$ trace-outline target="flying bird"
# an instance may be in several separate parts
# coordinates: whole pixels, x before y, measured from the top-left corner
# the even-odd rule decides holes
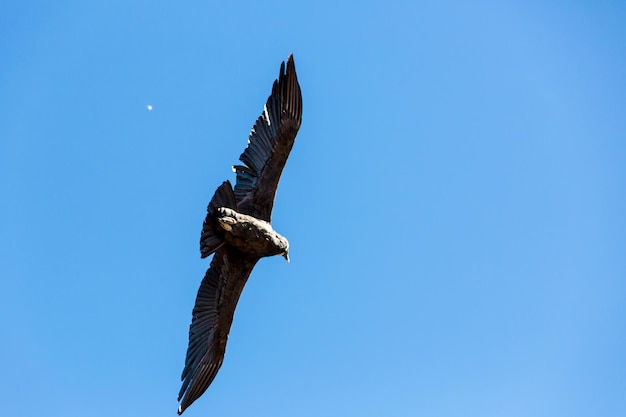
[[[301,123],[302,109],[301,91],[297,79],[293,56],[281,64],[279,77],[274,82],[271,93],[260,116],[252,128],[246,148],[239,159],[244,165],[235,165],[236,182],[234,188],[228,180],[218,187],[209,204],[200,239],[200,250],[202,259],[214,253],[212,261],[201,283],[192,313],[192,320],[189,331],[189,342],[178,400],[180,404],[178,410],[179,415],[204,393],[214,379],[223,361],[228,337],[237,303],[248,278],[259,259],[266,256],[283,255],[289,262],[289,244],[286,238],[274,231],[270,223],[272,210],[278,183]]]

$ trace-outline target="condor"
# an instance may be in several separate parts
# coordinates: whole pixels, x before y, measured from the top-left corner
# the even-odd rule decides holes
[[[234,189],[229,181],[225,181],[216,191],[208,206],[200,240],[200,251],[203,258],[214,254],[212,261],[201,283],[193,310],[189,334],[189,343],[182,378],[183,383],[178,397],[180,414],[205,392],[214,379],[223,361],[228,337],[237,303],[248,278],[259,259],[266,256],[283,255],[288,261],[289,245],[287,239],[274,231],[271,225],[271,214],[278,183],[301,123],[302,111],[302,99],[292,54],[281,64],[279,78],[274,82],[272,90],[261,115],[252,128],[246,148],[240,158],[243,165],[235,165],[236,181]]]

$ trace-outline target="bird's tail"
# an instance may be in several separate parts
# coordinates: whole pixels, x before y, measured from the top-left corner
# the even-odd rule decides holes
[[[205,258],[222,246],[225,242],[222,232],[217,223],[217,209],[221,207],[231,208],[237,210],[235,197],[230,181],[225,181],[218,187],[207,208],[207,215],[203,225],[200,241],[201,258]]]

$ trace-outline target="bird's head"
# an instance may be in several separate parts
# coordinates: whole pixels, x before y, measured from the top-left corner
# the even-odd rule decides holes
[[[279,248],[283,251],[278,254],[281,255],[285,258],[287,262],[290,262],[289,255],[289,244],[286,238],[279,236]]]

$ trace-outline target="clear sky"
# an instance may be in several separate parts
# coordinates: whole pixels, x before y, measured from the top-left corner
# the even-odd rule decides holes
[[[626,416],[626,3],[619,1],[308,1],[225,2],[197,1],[22,1],[0,3],[0,415],[15,417],[175,416],[193,303],[208,261],[199,259],[199,237],[207,203],[220,182],[230,178],[254,121],[260,114],[282,61],[293,52],[304,99],[303,123],[280,183],[273,218],[274,228],[290,240],[290,265],[278,256],[259,262],[239,302],[223,367],[205,395],[184,413],[188,416],[356,416],[547,416]]]

